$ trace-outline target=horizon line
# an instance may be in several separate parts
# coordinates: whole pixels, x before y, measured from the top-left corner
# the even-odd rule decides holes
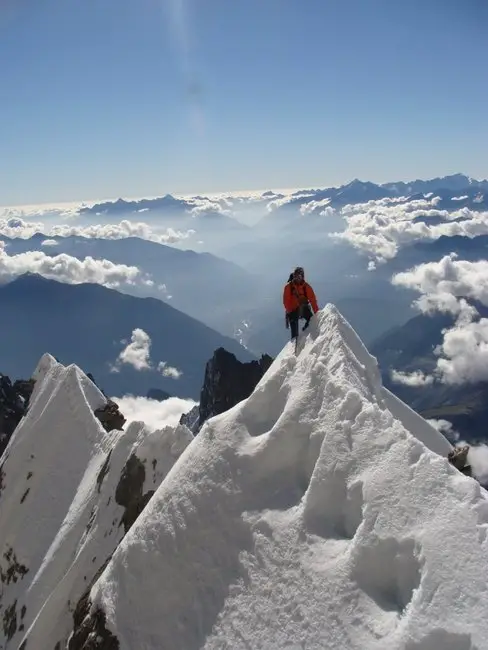
[[[79,199],[63,201],[47,201],[35,203],[27,203],[1,204],[0,209],[5,210],[13,209],[18,210],[49,209],[86,206],[91,207],[99,203],[113,203],[120,200],[127,201],[155,200],[170,195],[177,199],[190,199],[199,196],[206,198],[219,198],[227,196],[245,196],[262,195],[267,192],[290,194],[300,191],[322,190],[334,187],[338,188],[346,186],[355,181],[374,184],[379,186],[390,184],[403,183],[407,184],[419,181],[431,181],[437,178],[447,178],[455,176],[464,176],[471,180],[479,182],[487,182],[486,178],[478,178],[459,172],[455,172],[444,176],[433,176],[426,179],[418,178],[411,180],[403,180],[379,182],[364,180],[356,177],[339,185],[313,185],[290,187],[269,187],[265,189],[253,189],[225,190],[210,192],[183,192],[164,192],[156,194],[115,196],[92,199]]]

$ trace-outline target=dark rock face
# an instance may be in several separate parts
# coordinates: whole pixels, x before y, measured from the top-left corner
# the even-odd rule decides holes
[[[234,355],[223,348],[218,348],[206,366],[204,382],[200,398],[198,427],[200,428],[206,420],[213,416],[223,413],[251,395],[251,394],[274,360],[268,355],[263,355],[259,361],[253,361],[245,363],[240,362]]]
[[[120,646],[118,639],[107,629],[105,612],[98,607],[94,608],[90,596],[90,591],[105,569],[111,559],[110,556],[100,568],[76,605],[73,615],[73,633],[70,638],[67,646],[68,650],[118,650]],[[143,463],[136,455],[132,454],[123,468],[119,482],[116,488],[115,497],[116,502],[125,508],[120,524],[124,526],[124,535],[128,532],[154,493],[153,489],[143,494],[143,487],[145,479],[145,468]],[[107,471],[110,458],[110,454],[104,466],[105,470],[101,474]],[[104,481],[102,475],[99,482]]]
[[[106,619],[105,614],[99,607],[92,612],[92,604],[90,598],[90,592],[93,586],[103,572],[110,560],[110,556],[96,574],[88,587],[78,602],[73,613],[73,619],[74,629],[67,645],[68,650],[118,650],[120,647],[118,640],[106,627]]]
[[[145,479],[145,468],[143,463],[132,453],[123,469],[120,480],[117,486],[115,494],[115,499],[117,503],[125,508],[121,522],[124,526],[125,533],[127,533],[154,493],[153,489],[143,495],[143,487]]]
[[[186,426],[194,434],[198,433],[199,427],[199,423],[200,415],[199,406],[197,403],[189,412],[185,413],[180,417],[179,424]]]
[[[12,547],[7,546],[7,550],[3,554],[0,564],[0,610],[2,610],[2,622],[3,632],[7,640],[10,641],[18,630],[24,629],[23,620],[27,610],[24,604],[18,613],[17,609],[18,603],[17,599],[9,603],[3,601],[3,593],[4,585],[8,585],[13,582],[21,581],[28,572],[28,568],[19,562]]]
[[[464,445],[466,446],[454,448],[448,455],[449,462],[461,472],[466,475],[470,476],[472,475],[471,466],[467,462],[467,458],[469,450],[469,445]]]
[[[109,432],[113,430],[122,430],[125,423],[126,419],[120,411],[118,405],[110,399],[104,406],[95,410],[94,414],[99,420],[106,431]]]
[[[0,374],[0,456],[9,442],[11,436],[19,422],[26,412],[28,407],[29,400],[33,390],[34,384],[34,380],[19,380],[12,383],[8,376]]]

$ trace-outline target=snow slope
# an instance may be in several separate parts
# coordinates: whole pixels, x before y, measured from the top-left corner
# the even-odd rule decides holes
[[[286,346],[248,399],[206,423],[169,472],[91,590],[89,607],[82,625],[76,625],[74,639],[90,638],[90,644],[70,647],[191,650],[209,649],[292,650],[485,650],[488,646],[488,496],[475,480],[458,473],[445,459],[450,447],[441,434],[382,388],[376,363],[335,308],[327,306],[301,342],[296,357],[291,343]]]
[[[77,366],[62,366],[46,354],[39,363],[34,375],[36,382],[29,409],[13,435],[0,463],[0,566],[1,570],[0,613],[3,624],[0,629],[0,648],[17,648],[38,649],[64,647],[73,624],[73,611],[80,598],[110,557],[125,533],[138,500],[143,504],[166,475],[174,462],[193,437],[185,427],[169,428],[161,431],[147,432],[143,423],[134,422],[124,431],[106,432],[92,412],[107,401],[105,397]]]

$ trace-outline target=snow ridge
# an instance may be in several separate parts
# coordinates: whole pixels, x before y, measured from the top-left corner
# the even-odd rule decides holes
[[[0,648],[20,647],[27,641],[27,648],[65,647],[73,624],[73,614],[78,601],[109,559],[138,512],[137,508],[149,498],[193,436],[184,426],[148,433],[142,422],[134,422],[124,431],[106,432],[92,412],[106,403],[106,398],[76,365],[65,367],[49,355],[43,355],[33,375],[36,381],[28,412],[18,425],[1,460],[0,515],[0,570],[1,582],[0,601],[3,623],[0,633]]]
[[[477,482],[459,473],[446,459],[450,446],[440,433],[382,388],[377,364],[355,333],[334,307],[327,305],[301,340],[297,356],[291,343],[284,347],[250,397],[226,412],[209,420],[175,463],[91,590],[92,612],[103,611],[108,628],[124,650],[133,648],[185,650],[235,648],[321,648],[359,650],[482,650],[488,635],[488,566],[488,498]]]

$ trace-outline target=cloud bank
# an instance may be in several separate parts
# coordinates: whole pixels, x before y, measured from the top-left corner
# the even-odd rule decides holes
[[[170,244],[186,239],[195,233],[191,228],[185,231],[168,228],[161,232],[157,232],[148,224],[144,222],[133,222],[129,220],[123,220],[116,224],[102,224],[83,226],[78,226],[67,224],[48,226],[42,222],[27,221],[17,217],[12,217],[8,219],[0,219],[0,235],[10,238],[28,239],[37,234],[43,234],[50,240],[55,237],[81,237],[113,240],[137,237],[162,244]],[[47,245],[44,241],[43,245]]]
[[[488,234],[488,212],[478,212],[465,208],[452,211],[437,209],[441,197],[432,197],[409,201],[404,198],[388,198],[361,204],[346,205],[340,212],[348,225],[343,232],[330,233],[330,237],[348,242],[357,249],[367,254],[376,262],[384,262],[395,257],[402,246],[425,240],[435,240],[441,237],[465,236],[471,238],[482,235]]]
[[[53,279],[70,284],[89,283],[96,283],[111,288],[116,288],[122,285],[131,285],[139,283],[151,283],[151,280],[145,279],[137,267],[114,263],[106,259],[98,260],[88,256],[83,261],[66,254],[62,254],[55,256],[47,256],[43,251],[31,251],[10,256],[7,252],[5,243],[0,240],[0,282],[5,282],[13,279],[28,272],[39,274],[49,279]]]
[[[184,399],[173,397],[167,399],[162,402],[142,397],[138,397],[130,395],[112,398],[118,405],[127,420],[125,428],[133,421],[140,421],[144,422],[149,430],[154,430],[161,429],[166,426],[176,426],[182,414],[186,413],[194,407],[197,403],[190,399]]]
[[[393,284],[416,290],[422,295],[413,303],[421,312],[429,314],[437,311],[452,314],[456,319],[453,326],[443,331],[443,342],[434,350],[438,358],[433,378],[443,383],[454,385],[488,380],[488,319],[481,317],[477,309],[467,301],[473,299],[488,307],[488,261],[484,260],[473,262],[458,259],[455,253],[443,257],[440,261],[422,264],[410,270],[396,274],[392,279]],[[410,385],[422,385],[432,382],[419,372],[408,376],[396,373],[397,379]],[[415,374],[420,381],[415,384]]]
[[[474,476],[485,486],[488,484],[488,445],[480,444],[482,445],[471,445],[468,454],[468,461],[472,468]],[[468,443],[458,443],[463,445]]]
[[[436,311],[441,311],[451,313],[455,315],[473,311],[463,298],[473,298],[488,306],[488,260],[473,261],[457,260],[457,253],[450,253],[437,262],[433,262],[422,264],[407,271],[395,274],[392,278],[392,284],[415,290],[423,295],[415,302],[419,309],[425,313]]]
[[[429,418],[431,419],[427,419],[427,422],[436,428],[439,432],[443,433],[448,440],[453,443],[458,441],[460,438],[460,434],[453,427],[452,423],[444,419]]]
[[[418,387],[428,385],[433,383],[434,379],[432,376],[426,375],[420,371],[415,371],[411,373],[406,373],[401,371],[393,370],[391,373],[391,378],[393,382],[413,387]]]

